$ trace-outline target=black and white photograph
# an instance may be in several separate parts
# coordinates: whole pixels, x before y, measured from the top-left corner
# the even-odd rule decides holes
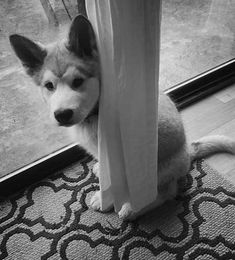
[[[0,0],[0,259],[13,260],[214,260],[235,260],[235,0]]]

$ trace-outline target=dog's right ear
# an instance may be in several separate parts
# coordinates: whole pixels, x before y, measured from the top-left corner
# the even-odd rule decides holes
[[[86,17],[82,15],[79,15],[74,18],[70,27],[68,38],[68,49],[79,57],[84,58],[92,58],[97,51],[96,39],[94,31],[92,26],[90,22]]]
[[[14,34],[9,37],[9,39],[12,47],[14,51],[18,57],[20,59],[28,74],[32,75],[34,71],[41,67],[43,64],[45,56],[46,58],[47,53],[45,49],[37,44],[31,40],[23,36],[15,34]]]

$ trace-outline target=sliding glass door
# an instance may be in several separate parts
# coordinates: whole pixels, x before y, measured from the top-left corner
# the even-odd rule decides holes
[[[10,173],[56,151],[70,144],[70,140],[67,136],[63,128],[54,127],[50,121],[48,111],[40,96],[38,89],[24,73],[21,66],[10,47],[8,36],[14,33],[18,33],[45,44],[61,38],[66,37],[67,29],[71,21],[84,1],[29,0],[0,1],[0,22],[1,26],[0,37],[0,117],[1,121],[0,128],[0,177],[6,176]],[[235,29],[235,0],[162,0],[162,7],[160,78],[160,89],[166,90],[184,81],[194,77],[223,63],[234,58],[235,52],[235,43],[234,39]],[[179,100],[183,94],[182,90],[177,92]],[[197,88],[199,84],[193,85],[189,88]],[[208,81],[212,81],[209,76]]]

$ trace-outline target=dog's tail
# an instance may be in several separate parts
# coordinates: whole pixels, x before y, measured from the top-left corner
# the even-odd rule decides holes
[[[204,158],[216,153],[228,153],[235,154],[235,141],[232,139],[228,137],[220,135],[213,135],[209,136],[206,136],[190,144],[190,152],[191,160],[194,161],[194,160]]]

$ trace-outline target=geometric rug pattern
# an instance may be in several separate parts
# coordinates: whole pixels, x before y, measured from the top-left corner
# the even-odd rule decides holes
[[[33,185],[9,198],[0,200],[0,259],[23,260],[36,260],[43,259],[56,260],[61,259],[96,260],[115,259],[151,260],[155,259],[162,260],[219,260],[235,259],[235,189],[233,185],[225,180],[202,160],[193,164],[191,172],[187,175],[187,183],[181,184],[181,194],[174,200],[170,201],[132,222],[122,222],[114,212],[104,213],[96,212],[89,208],[89,201],[92,195],[98,188],[98,180],[91,171],[94,161],[87,157],[84,160],[56,173],[48,178]]]

